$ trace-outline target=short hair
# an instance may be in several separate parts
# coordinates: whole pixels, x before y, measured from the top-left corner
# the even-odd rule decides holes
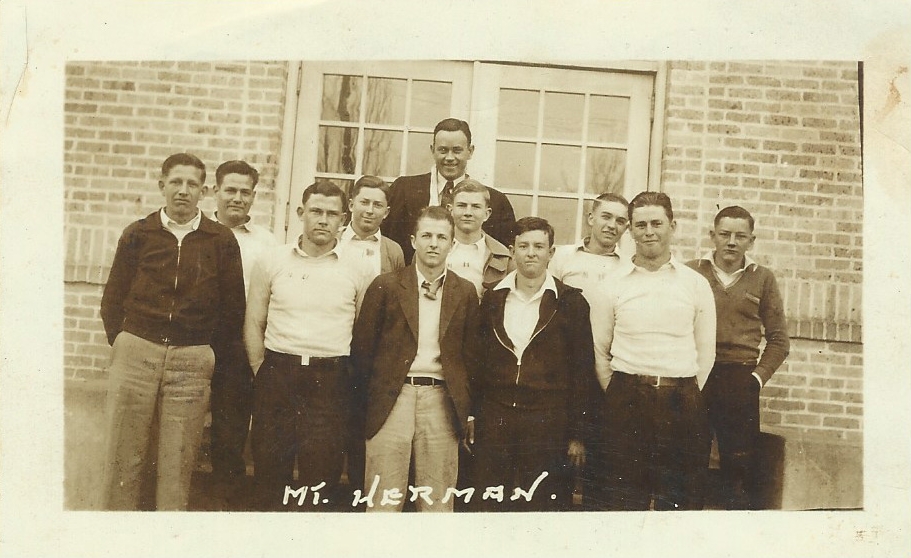
[[[452,196],[453,202],[458,193],[479,193],[483,194],[484,200],[488,207],[490,206],[490,193],[488,188],[484,185],[476,180],[470,178],[466,178],[459,182],[453,189]]]
[[[633,212],[635,208],[647,206],[658,206],[664,209],[669,221],[673,221],[673,211],[670,198],[664,192],[649,191],[645,191],[636,195],[630,202],[628,206],[628,218],[631,223],[633,220]]]
[[[229,174],[238,174],[252,178],[252,188],[258,184],[259,174],[257,170],[245,161],[241,160],[232,160],[222,163],[216,170],[216,185],[220,186],[224,177]]]
[[[602,202],[606,202],[610,201],[619,203],[628,208],[629,207],[629,203],[622,195],[611,192],[604,192],[595,198],[592,203],[591,210],[593,212],[600,206]]]
[[[441,206],[429,206],[421,209],[418,215],[412,230],[412,235],[416,236],[419,224],[422,219],[427,219],[443,221],[447,222],[451,229],[451,235],[454,235],[455,225],[450,212]]]
[[[175,153],[166,158],[161,167],[161,175],[166,177],[174,167],[182,165],[195,167],[201,171],[201,182],[205,184],[206,174],[206,168],[204,163],[197,157],[189,153]]]
[[[722,209],[715,216],[713,224],[715,228],[717,228],[721,219],[723,218],[742,219],[747,220],[751,233],[754,229],[755,224],[753,216],[745,209],[739,206],[730,206]]]
[[[469,124],[465,121],[454,118],[446,118],[438,123],[435,127],[433,133],[433,140],[435,143],[435,139],[438,132],[443,131],[455,132],[460,131],[466,136],[469,147],[472,141],[472,136]]]
[[[519,219],[514,226],[513,245],[515,245],[515,238],[527,232],[540,230],[545,232],[548,238],[549,246],[554,246],[555,232],[553,227],[546,219],[539,217],[534,217],[530,216]]]
[[[373,188],[381,190],[384,194],[388,204],[390,193],[390,188],[385,181],[378,177],[370,175],[364,175],[355,182],[350,191],[349,198],[354,199],[363,188]]]
[[[345,192],[336,184],[328,180],[322,179],[318,180],[306,188],[302,195],[301,205],[304,206],[311,196],[317,194],[329,197],[340,197],[343,210],[347,209],[347,198]]]

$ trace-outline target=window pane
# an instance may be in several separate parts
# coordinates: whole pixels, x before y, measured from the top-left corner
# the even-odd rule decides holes
[[[495,187],[499,188],[532,190],[535,156],[535,144],[498,141],[497,145],[495,168]]]
[[[577,214],[580,200],[540,197],[538,201],[538,214],[549,222],[555,228],[555,244],[568,244],[574,242],[577,236],[575,229]]]
[[[622,150],[597,148],[589,148],[587,152],[585,192],[597,195],[607,192],[622,194],[625,180],[626,152]]]
[[[517,219],[531,215],[532,196],[526,195],[507,194],[507,197],[513,207],[515,215]]]
[[[501,89],[499,99],[498,126],[498,136],[511,136],[537,138],[538,104],[539,95],[537,91]]]
[[[445,82],[416,81],[412,81],[412,92],[410,122],[411,127],[422,127],[433,128],[439,121],[450,116],[451,110],[452,84]]]
[[[560,140],[581,141],[584,110],[584,95],[548,92],[545,94],[544,117],[544,127],[543,138],[552,140],[556,139]]]
[[[430,146],[433,140],[432,133],[409,132],[408,137],[408,147],[405,174],[411,175],[425,173],[434,166],[434,161],[430,150]]]
[[[626,143],[627,139],[630,98],[592,95],[590,101],[588,142],[599,142]]]
[[[366,119],[366,123],[373,123],[404,126],[406,90],[407,84],[406,80],[368,77]]]
[[[379,176],[398,176],[403,134],[399,132],[373,130],[367,129],[365,133],[365,144],[363,174]]]
[[[543,145],[542,150],[540,190],[545,191],[568,192],[578,192],[579,170],[581,159],[581,148],[577,147],[550,145]]]
[[[324,75],[323,82],[323,94],[321,120],[355,122],[359,121],[361,92],[361,78],[357,76]]]
[[[317,172],[323,172],[347,174],[355,173],[356,157],[355,147],[357,143],[358,135],[357,129],[336,127],[319,126],[319,143],[317,159]]]

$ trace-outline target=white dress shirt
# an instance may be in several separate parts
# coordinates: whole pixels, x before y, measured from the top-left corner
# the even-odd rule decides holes
[[[185,236],[190,232],[198,229],[201,219],[202,212],[197,210],[195,217],[186,223],[180,224],[169,217],[166,213],[164,207],[160,211],[160,218],[163,226],[177,238],[178,246],[180,246]]]
[[[429,206],[439,206],[442,191],[446,184],[447,180],[440,176],[435,165],[431,170],[430,174],[431,178],[430,189],[430,197]],[[454,186],[464,179],[468,177],[467,173],[452,180]]]
[[[250,278],[254,263],[264,251],[279,244],[272,232],[265,228],[254,224],[249,220],[245,223],[231,228],[240,247],[246,293],[249,292]],[[217,211],[214,215],[217,221]]]
[[[471,244],[462,244],[457,239],[447,258],[447,268],[474,284],[479,297],[483,294],[483,278],[488,252],[485,235],[482,234],[480,239],[476,242]]]
[[[417,269],[418,299],[418,328],[417,351],[407,376],[424,376],[444,380],[441,359],[441,352],[439,340],[441,307],[444,285],[442,283],[437,291],[435,300],[425,296],[421,286],[424,281],[431,282]],[[437,278],[437,282],[445,277],[445,270],[443,276]]]
[[[718,267],[714,260],[715,252],[710,252],[703,255],[700,259],[709,261],[711,264],[716,277],[726,289],[734,284],[743,274],[747,270],[757,265],[755,261],[748,255],[745,254],[744,266],[730,274]]]
[[[364,238],[359,237],[349,222],[340,235],[340,242],[346,249],[350,249],[354,255],[365,260],[372,266],[377,276],[381,273],[381,268],[382,264],[381,257],[381,240],[382,236],[379,228],[375,233]]]
[[[629,258],[623,258],[616,250],[610,254],[602,255],[589,252],[584,248],[587,238],[575,244],[556,247],[554,255],[549,264],[548,269],[555,277],[568,285],[581,289],[586,297],[602,282],[606,280],[620,265],[621,261]]]

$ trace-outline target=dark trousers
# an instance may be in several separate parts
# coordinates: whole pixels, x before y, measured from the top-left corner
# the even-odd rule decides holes
[[[572,503],[573,469],[567,457],[569,439],[566,403],[556,404],[541,410],[519,409],[486,399],[481,402],[476,421],[475,442],[470,485],[476,489],[468,508],[474,511],[558,511],[570,509]],[[528,492],[542,473],[547,471],[547,476],[538,484],[530,502],[523,497],[511,501],[516,487]],[[502,502],[492,499],[483,499],[486,488],[501,485],[504,489]]]
[[[754,364],[737,364],[719,363],[714,366],[703,391],[710,425],[717,439],[721,470],[724,504],[727,509],[753,509],[756,490],[756,454],[760,433],[759,410],[760,383],[752,375]]]
[[[253,407],[253,374],[245,351],[241,345],[229,354],[217,355],[211,390],[211,412],[212,416],[211,435],[211,457],[213,476],[220,481],[232,483],[237,481],[246,474],[246,466],[243,456],[244,449],[248,435]]]
[[[254,482],[255,504],[258,510],[325,511],[339,506],[337,491],[344,462],[344,452],[347,444],[351,393],[347,357],[332,359],[311,359],[310,365],[302,366],[299,357],[268,351],[254,381],[254,406],[252,430],[252,445],[255,469]],[[312,494],[309,489],[303,506],[298,506],[298,497],[290,497],[287,505],[283,504],[286,485],[294,491],[302,487],[317,487],[320,483],[318,502],[314,506]],[[298,467],[298,478],[294,479],[295,459]]]
[[[694,378],[680,385],[663,385],[656,387],[639,382],[636,376],[615,372],[604,396],[601,439],[594,449],[594,460],[589,472],[593,479],[587,505],[589,509],[614,510],[649,510],[652,506],[657,510],[689,510],[702,508],[711,441],[703,399]]]

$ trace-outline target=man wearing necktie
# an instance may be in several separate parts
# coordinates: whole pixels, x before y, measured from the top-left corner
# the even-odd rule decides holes
[[[402,248],[406,262],[411,262],[414,252],[409,240],[418,214],[425,206],[438,206],[447,207],[452,201],[453,189],[467,176],[466,168],[474,150],[470,128],[467,122],[452,117],[439,121],[434,130],[433,142],[430,147],[435,167],[425,174],[399,177],[392,183],[389,201],[389,213],[382,225],[383,234],[397,242]],[[506,246],[511,242],[512,228],[515,222],[514,211],[506,195],[489,187],[491,216],[484,224],[485,232]]]
[[[471,283],[446,270],[446,259],[453,242],[453,222],[449,213],[441,207],[431,206],[420,212],[412,237],[415,259],[413,264],[399,271],[381,275],[371,284],[365,295],[362,311],[355,324],[352,345],[352,355],[357,393],[363,398],[357,404],[366,409],[363,433],[366,440],[366,472],[364,482],[367,492],[376,494],[374,500],[367,503],[367,511],[401,511],[406,498],[415,504],[417,511],[453,511],[454,497],[445,498],[449,488],[455,488],[458,476],[459,441],[466,431],[470,404],[468,382],[474,336],[478,330],[478,308],[476,291]],[[408,488],[409,469],[413,462],[415,487],[426,487],[431,490],[420,497]]]
[[[400,269],[406,266],[401,246],[381,233],[380,225],[389,213],[388,198],[390,189],[383,180],[375,176],[365,175],[355,182],[350,192],[349,203],[350,221],[340,235],[340,240],[342,245],[353,250],[370,263],[377,275]]]

